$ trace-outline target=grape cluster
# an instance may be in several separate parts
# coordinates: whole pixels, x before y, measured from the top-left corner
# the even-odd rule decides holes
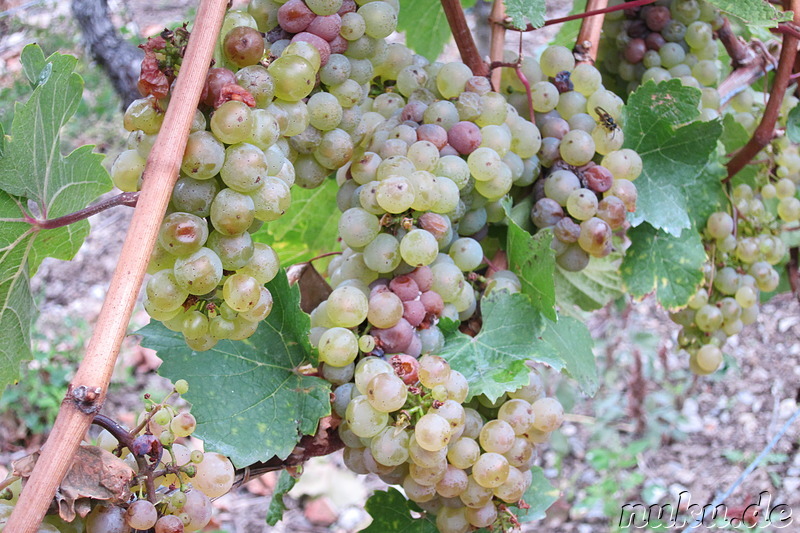
[[[101,431],[96,440],[97,446],[119,456],[134,472],[130,490],[133,495],[128,503],[114,505],[103,502],[97,503],[85,517],[82,524],[65,524],[59,517],[48,516],[38,530],[42,532],[60,531],[59,526],[72,529],[79,526],[87,533],[131,533],[135,530],[150,531],[157,533],[179,533],[203,530],[210,521],[213,512],[211,500],[228,492],[234,483],[234,467],[228,458],[221,454],[191,449],[175,440],[190,437],[196,428],[196,420],[190,412],[179,410],[167,401],[174,396],[179,396],[188,392],[188,382],[178,379],[172,392],[161,402],[157,403],[145,394],[145,408],[139,416],[137,428],[129,432],[130,444],[126,448],[107,430]],[[21,492],[22,484],[18,481],[11,485],[11,499],[6,503],[0,503],[0,530],[4,526]],[[144,476],[152,477],[155,494],[148,494]],[[147,462],[149,472],[140,471],[140,460]]]
[[[784,177],[775,185],[768,183],[755,191],[745,183],[734,187],[732,197],[736,218],[722,211],[710,215],[705,228],[706,246],[710,260],[705,269],[705,282],[689,300],[688,307],[672,315],[673,320],[684,327],[679,336],[679,345],[690,353],[690,368],[697,374],[707,374],[716,370],[722,363],[722,346],[729,336],[739,333],[745,325],[752,324],[757,318],[760,292],[773,292],[779,284],[779,275],[774,266],[782,261],[788,249],[780,237],[780,222],[764,203],[777,195],[777,189],[781,189],[781,196],[794,191],[794,183]]]
[[[505,60],[517,65],[531,88],[530,101],[515,69],[504,67],[502,77],[509,98],[520,110],[531,106],[536,115],[536,124],[541,134],[541,140],[537,139],[539,168],[533,190],[532,223],[539,229],[552,228],[555,236],[553,243],[559,266],[570,271],[579,271],[586,267],[591,256],[603,257],[612,252],[612,233],[624,227],[627,213],[635,211],[637,192],[633,182],[642,172],[642,160],[634,150],[623,148],[624,135],[619,125],[622,115],[623,104],[621,99],[603,86],[600,72],[593,66],[586,64],[576,65],[572,52],[565,47],[551,46],[544,51],[539,62],[529,57],[520,58],[507,50]]]
[[[720,96],[715,88],[721,79],[722,65],[718,60],[719,50],[713,33],[722,26],[723,18],[716,6],[703,0],[660,0],[652,4],[611,13],[606,17],[600,56],[606,58],[600,65],[612,78],[621,80],[623,93],[633,92],[642,83],[651,80],[657,83],[673,78],[680,79],[682,83],[702,90],[701,120],[709,120],[719,116]]]
[[[389,362],[377,357],[365,357],[356,366],[354,382],[342,384],[335,389],[334,410],[344,418],[338,432],[345,444],[344,461],[349,468],[360,474],[374,473],[387,483],[401,485],[408,498],[436,516],[437,528],[443,533],[467,532],[473,529],[500,525],[510,517],[503,513],[503,505],[517,505],[531,484],[531,467],[535,458],[535,447],[563,422],[563,408],[557,400],[545,397],[541,377],[531,369],[529,384],[492,402],[481,395],[463,406],[469,387],[463,375],[452,369],[444,359],[434,355],[425,355],[418,360],[410,358]]]

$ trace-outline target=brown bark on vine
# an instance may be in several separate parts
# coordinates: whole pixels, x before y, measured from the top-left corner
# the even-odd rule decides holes
[[[132,101],[140,97],[136,85],[139,75],[139,69],[144,54],[141,50],[129,42],[123,39],[112,22],[107,0],[72,0],[71,7],[73,15],[80,27],[87,46],[93,58],[108,76],[116,92],[122,101],[123,108],[127,107]]]

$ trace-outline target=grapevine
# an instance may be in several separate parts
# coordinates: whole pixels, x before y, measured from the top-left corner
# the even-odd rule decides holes
[[[117,206],[135,206],[134,218],[96,330],[42,454],[24,459],[0,485],[0,529],[7,531],[65,531],[73,521],[89,533],[147,530],[163,533],[203,530],[212,519],[212,501],[260,473],[297,468],[312,457],[341,451],[345,466],[357,474],[373,474],[404,492],[401,528],[427,522],[443,533],[519,530],[533,503],[549,501],[536,457],[565,420],[565,409],[547,384],[560,371],[590,395],[599,387],[587,328],[575,318],[626,293],[636,299],[651,293],[682,328],[675,344],[692,373],[703,376],[724,368],[726,341],[756,321],[760,303],[787,285],[796,292],[800,170],[796,60],[800,1],[735,7],[715,0],[589,1],[584,12],[545,22],[542,9],[514,0],[493,2],[489,59],[481,57],[460,3],[443,0],[440,6],[461,54],[461,62],[417,54],[404,0],[253,0],[238,10],[216,0],[202,0],[195,23],[165,31],[144,43],[138,98],[128,105],[120,121],[129,137],[106,174],[89,149],[61,157],[57,133],[72,113],[54,117],[45,111],[59,93],[79,100],[82,86],[68,55],[45,56],[37,45],[26,47],[21,61],[34,88],[7,135],[0,137],[0,186],[9,238],[1,262],[16,274],[0,284],[7,301],[1,312],[25,317],[3,386],[17,378],[17,364],[29,357],[33,300],[26,285],[44,256],[68,259],[77,252],[92,214]],[[156,348],[174,388],[159,402],[148,395],[133,429],[100,414],[117,354],[141,286],[150,324],[140,331],[143,346]],[[293,267],[284,258],[286,244],[272,235],[296,223],[296,203],[329,191],[329,201],[310,208],[333,213],[331,225],[310,230],[330,237],[317,258]],[[67,208],[49,182],[51,170],[21,183],[16,162],[41,158],[44,149],[21,142],[37,125],[36,112],[52,121],[42,143],[61,159],[48,162],[62,189],[81,185],[74,170],[83,165],[93,177]],[[96,457],[103,471],[117,472],[121,483],[106,495],[58,506],[58,516],[46,516],[54,492],[61,501],[85,459]],[[581,19],[576,43],[545,46],[538,55],[511,43],[525,31]],[[618,288],[596,304],[563,288],[592,286],[597,269],[613,271]],[[752,17],[775,32],[756,32],[748,48],[737,20]],[[92,422],[104,429],[91,445],[80,442]],[[89,206],[111,183],[123,194]],[[205,451],[198,450],[190,435],[205,440]],[[254,398],[235,399],[239,386]],[[392,38],[406,30],[408,43]]]

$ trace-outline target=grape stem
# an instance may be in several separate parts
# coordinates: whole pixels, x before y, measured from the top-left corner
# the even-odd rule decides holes
[[[585,13],[594,13],[594,15],[584,17],[576,41],[574,51],[578,64],[586,63],[590,64],[594,64],[597,57],[599,41],[606,11],[608,8],[608,0],[588,0]]]
[[[66,226],[71,224],[88,218],[94,215],[111,208],[122,205],[130,207],[136,207],[140,192],[124,192],[80,210],[57,218],[41,220],[26,215],[24,221],[29,223],[37,229],[52,229]]]
[[[107,416],[101,414],[97,414],[91,423],[98,426],[109,432],[119,443],[119,448],[126,448],[133,453],[133,437],[138,431],[134,432],[130,432],[120,424]],[[154,504],[156,503],[153,471],[153,467],[148,463],[144,457],[134,454],[135,459],[139,468],[138,478],[144,473],[145,487],[147,491],[147,500]]]
[[[533,106],[531,86],[521,69],[521,61],[522,57],[521,42],[520,43],[520,54],[517,61],[513,63],[498,61],[492,61],[490,67],[493,79],[495,76],[495,72],[500,72],[498,69],[502,67],[506,67],[514,69],[518,78],[525,88],[528,106],[529,119],[531,123],[535,124],[535,115]]]
[[[459,0],[441,0],[441,4],[463,61],[472,71],[475,76],[484,76],[488,75],[488,67],[482,59],[467,23],[463,9]]]
[[[757,54],[752,48],[748,47],[746,43],[734,33],[728,17],[723,17],[723,24],[717,32],[717,37],[723,45],[731,58],[732,67],[736,69],[750,64],[757,59]]]
[[[178,174],[193,117],[197,108],[227,6],[227,0],[200,0],[194,27],[203,29],[191,33],[176,85],[159,134],[159,141],[152,149],[145,168],[141,198],[134,212],[118,263],[83,359],[68,389],[50,435],[13,511],[5,528],[4,533],[33,533],[37,531],[59,485],[72,464],[81,441],[103,403],[121,344],[126,335],[132,313],[173,187]]]
[[[604,14],[654,3],[657,0],[633,0],[631,1],[594,10],[587,9],[585,12],[545,21],[544,26],[554,25],[595,16]],[[511,22],[510,18],[506,17],[498,20],[490,18],[490,22],[496,24],[504,26],[507,29],[520,32],[527,32],[536,30],[538,28],[529,23],[525,28],[521,29],[514,27]],[[608,0],[603,0],[606,4]]]
[[[774,137],[775,125],[779,116],[785,94],[789,84],[797,55],[798,37],[795,33],[786,32],[784,35],[778,65],[769,98],[761,121],[748,143],[734,155],[727,165],[728,175],[723,181],[727,182],[749,163]],[[800,22],[800,0],[789,0],[784,3],[785,9],[791,9],[794,13],[794,23]]]

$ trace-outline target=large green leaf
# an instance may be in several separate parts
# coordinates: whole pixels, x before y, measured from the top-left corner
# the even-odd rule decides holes
[[[411,511],[419,512],[419,508],[404,497],[397,489],[390,487],[385,491],[377,491],[366,501],[366,511],[371,515],[373,522],[361,532],[363,533],[438,533],[434,518],[425,513],[421,518],[412,518]]]
[[[20,200],[0,191],[0,254],[0,322],[0,394],[7,385],[18,381],[20,362],[32,359],[30,336],[30,330],[35,312],[35,308],[30,289],[30,282],[27,265],[37,233],[32,231],[30,225],[24,222],[14,222],[13,219],[20,216]]]
[[[575,379],[583,392],[590,396],[595,394],[599,385],[591,335],[587,327],[583,321],[568,316],[559,316],[558,322],[548,322],[536,345],[539,352],[535,360],[546,362],[557,369],[563,369],[565,373]]]
[[[445,45],[450,41],[451,34],[449,25],[439,1],[425,0],[402,0],[399,15],[398,30],[405,32],[407,45],[416,52],[432,61],[436,60],[443,50]],[[466,8],[474,5],[476,0],[462,0],[462,6]]]
[[[505,7],[506,15],[511,18],[511,25],[518,29],[524,29],[529,21],[533,27],[538,28],[544,25],[546,8],[545,0],[503,0]]]
[[[55,218],[81,209],[101,194],[112,188],[107,172],[102,165],[103,155],[91,153],[93,146],[83,146],[65,157],[60,153],[60,130],[76,111],[82,97],[83,81],[74,70],[78,60],[73,56],[54,54],[41,63],[41,50],[37,45],[27,45],[23,59],[28,61],[26,73],[37,80],[37,86],[28,102],[16,105],[10,137],[6,144],[4,157],[0,161],[0,188],[10,194],[27,198],[35,203],[41,218]],[[70,259],[80,246],[88,229],[88,222],[71,226],[50,240],[52,248],[42,249],[30,266],[34,270],[43,257],[47,255],[63,259]],[[32,75],[33,69],[43,67],[37,78]]]
[[[580,317],[582,311],[590,311],[599,309],[623,294],[622,282],[619,272],[619,267],[622,255],[615,253],[602,259],[591,257],[588,267],[578,272],[569,272],[557,265],[554,278],[555,282],[557,303],[561,313],[571,316]]]
[[[506,291],[497,291],[480,300],[483,322],[480,332],[474,337],[466,335],[453,328],[445,328],[446,345],[441,355],[449,362],[452,368],[462,373],[470,384],[469,397],[485,394],[492,402],[506,392],[514,390],[528,383],[528,369],[524,362],[528,360],[543,362],[577,380],[581,388],[589,394],[593,394],[597,386],[597,378],[591,340],[585,327],[575,320],[563,318],[557,322],[546,321],[538,311],[534,309],[527,296],[519,293],[511,294]]]
[[[509,269],[517,274],[522,284],[522,292],[530,297],[533,306],[551,320],[556,320],[555,303],[556,298],[554,277],[555,265],[555,252],[550,246],[553,236],[551,231],[540,231],[536,235],[532,235],[517,225],[513,220],[509,220],[507,239],[507,249],[509,264]]]
[[[36,312],[29,287],[29,279],[44,258],[71,259],[79,249],[89,231],[89,222],[84,220],[58,229],[40,230],[25,221],[31,218],[55,218],[79,210],[111,188],[109,176],[101,163],[104,155],[92,153],[92,146],[81,147],[65,157],[60,153],[60,132],[65,123],[71,118],[81,100],[83,81],[74,71],[77,61],[74,57],[58,54],[45,58],[38,45],[28,45],[23,51],[21,58],[23,70],[34,88],[28,102],[16,104],[10,135],[0,143],[0,265],[0,391],[19,378],[19,363],[30,358],[30,328]]]
[[[629,97],[626,109],[625,146],[636,150],[643,159],[643,173],[635,182],[638,192],[637,211],[629,216],[633,226],[646,222],[654,227],[676,236],[692,225],[691,211],[703,209],[702,203],[709,197],[716,197],[722,186],[714,174],[703,172],[722,132],[720,121],[692,122],[700,115],[697,108],[701,93],[695,88],[683,86],[679,80],[669,80],[658,84],[647,82]]]
[[[326,179],[320,187],[311,190],[298,187],[292,187],[292,204],[283,217],[265,224],[254,236],[254,240],[271,245],[279,255],[282,264],[288,265],[303,262],[323,253],[340,249],[336,244],[340,214],[336,202],[337,186],[335,180]]]
[[[779,11],[767,1],[761,0],[708,0],[709,2],[728,14],[736,16],[749,25],[772,27],[777,26],[779,22],[792,21],[792,11],[785,12]]]
[[[693,229],[685,230],[679,238],[654,228],[647,223],[629,230],[628,234],[632,241],[631,247],[627,250],[621,269],[622,276],[631,294],[640,297],[654,291],[660,304],[667,308],[676,308],[685,305],[703,278],[702,266],[706,259],[706,253],[699,233]]]
[[[180,333],[172,332],[159,323],[153,322],[138,332],[143,335],[142,346],[154,349],[164,361],[159,370],[160,374],[172,380],[186,379],[191,386],[186,396],[198,421],[196,434],[206,442],[206,446],[230,457],[236,466],[243,466],[275,456],[283,458],[289,455],[303,434],[314,434],[320,418],[330,413],[329,384],[320,378],[303,375],[297,370],[301,365],[315,362],[307,337],[310,319],[299,307],[299,291],[297,286],[289,286],[285,273],[281,272],[267,287],[275,298],[272,312],[252,337],[244,341],[221,341],[213,349],[197,353],[187,346]]]
[[[453,369],[463,373],[469,384],[469,398],[483,394],[493,401],[506,392],[514,390],[528,383],[528,370],[525,360],[538,360],[537,336],[543,331],[545,319],[532,306],[528,297],[519,293],[512,294],[501,290],[481,299],[481,311],[483,318],[481,330],[474,338],[455,330],[445,332],[446,344],[441,356],[447,359]]]

